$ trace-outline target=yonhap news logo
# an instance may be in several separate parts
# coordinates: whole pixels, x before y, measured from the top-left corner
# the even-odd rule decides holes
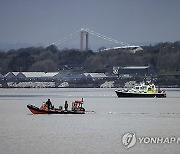
[[[133,132],[127,132],[129,133],[125,133],[122,138],[122,143],[125,148],[128,149],[132,147],[138,142],[140,144],[180,144],[180,137],[174,137],[176,136],[170,137],[152,137],[148,136],[142,137],[137,137],[135,133]]]
[[[136,137],[134,132],[130,132],[125,134],[124,134],[122,138],[122,142],[125,148],[127,148],[127,149],[135,145],[136,143]]]

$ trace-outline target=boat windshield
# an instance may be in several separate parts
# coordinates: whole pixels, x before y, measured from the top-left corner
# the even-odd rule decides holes
[[[147,90],[147,86],[143,85],[144,86],[135,86],[134,89],[138,91],[143,91]]]

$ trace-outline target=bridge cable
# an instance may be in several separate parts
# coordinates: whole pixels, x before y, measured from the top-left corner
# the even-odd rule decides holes
[[[119,41],[106,36],[96,32],[88,29],[86,29],[86,31],[93,35],[94,35],[105,40],[107,40],[111,42],[112,42],[123,45],[124,47],[125,45],[129,46],[129,44],[127,43],[121,42]]]
[[[48,45],[57,45],[67,41],[73,38],[74,37],[79,35],[80,31],[80,30],[77,31],[65,37],[64,38],[50,44]]]

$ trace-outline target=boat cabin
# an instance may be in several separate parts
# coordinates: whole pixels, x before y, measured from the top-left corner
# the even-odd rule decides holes
[[[140,85],[135,85],[134,88],[133,88],[129,91],[138,92],[144,92],[145,93],[156,92],[157,90],[154,84],[150,84],[146,85],[145,83],[141,83]]]
[[[73,102],[72,103],[72,109],[73,111],[76,110],[83,108],[83,99],[81,100],[76,100]]]

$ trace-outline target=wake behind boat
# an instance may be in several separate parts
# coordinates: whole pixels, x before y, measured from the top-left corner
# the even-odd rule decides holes
[[[115,90],[116,93],[118,97],[146,97],[144,98],[149,97],[153,97],[162,98],[166,97],[166,95],[165,91],[161,90],[157,88],[156,88],[154,84],[148,84],[142,83],[138,85],[135,85],[132,89],[128,90],[127,89],[119,90]]]
[[[59,106],[59,108],[53,108],[55,107],[48,109],[48,108],[46,104],[44,102],[40,108],[35,106],[35,105],[28,104],[27,107],[33,114],[85,114],[85,109],[83,107],[83,100],[77,100],[73,102],[72,103],[72,108],[73,109],[69,110],[65,107],[64,111],[62,106]],[[65,102],[65,106],[67,105],[66,103],[68,102]]]

